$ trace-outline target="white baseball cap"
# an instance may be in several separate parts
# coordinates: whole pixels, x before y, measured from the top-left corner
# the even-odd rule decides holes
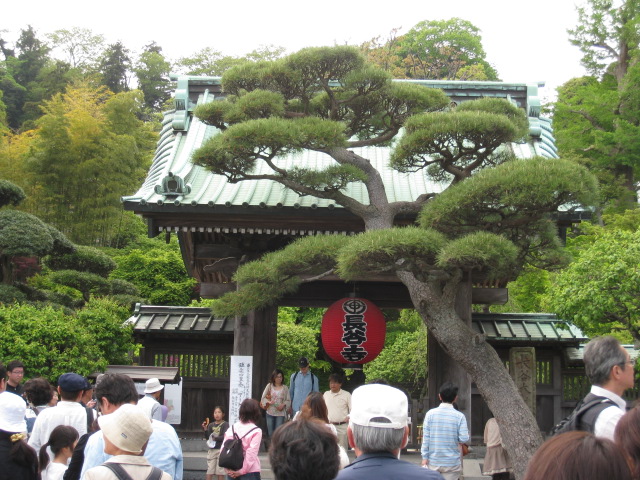
[[[123,404],[114,413],[99,417],[98,422],[102,431],[104,436],[114,445],[118,448],[124,451],[138,454],[142,452],[142,448],[148,440],[153,431],[150,418],[138,406],[131,404]]]
[[[349,415],[350,423],[362,426],[371,426],[379,428],[385,428],[398,429],[406,427],[408,423],[408,403],[407,396],[401,390],[387,385],[377,384],[370,384],[356,388],[352,394],[352,408]]]

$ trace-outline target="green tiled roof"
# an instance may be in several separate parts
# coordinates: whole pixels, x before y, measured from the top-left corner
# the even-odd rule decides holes
[[[234,330],[234,319],[214,318],[209,308],[195,307],[156,306],[136,304],[133,314],[126,322],[133,324],[134,332],[137,336],[144,336],[148,334],[165,334],[169,333],[180,334],[211,334],[215,335],[226,334],[232,334]]]
[[[578,344],[588,339],[577,327],[557,318],[554,314],[493,314],[473,313],[472,318],[472,328],[478,333],[485,334],[488,340],[528,341],[543,342],[551,341]]]
[[[259,214],[263,208],[304,209],[343,208],[330,200],[300,195],[287,189],[280,184],[269,180],[243,181],[234,184],[228,183],[226,177],[214,174],[191,163],[191,155],[206,139],[218,133],[217,129],[203,123],[192,115],[195,105],[212,101],[220,94],[220,79],[213,77],[177,77],[176,110],[165,114],[155,155],[145,181],[135,194],[122,198],[126,210],[153,212],[174,211],[205,213],[214,209],[218,213],[224,213],[226,209],[237,207],[252,210]],[[522,144],[508,145],[519,158],[530,158],[534,156],[557,157],[550,121],[541,117],[536,84],[532,85],[494,82],[417,81],[427,88],[442,88],[454,102],[485,96],[497,96],[508,99],[528,112],[530,127],[529,141]],[[352,148],[355,153],[368,159],[382,174],[390,201],[413,201],[419,194],[442,191],[442,185],[427,179],[423,172],[400,173],[387,167],[391,149],[386,147]],[[282,166],[295,165],[311,168],[323,168],[335,161],[328,156],[314,151],[305,151],[276,160]],[[165,195],[162,185],[168,179],[180,179],[186,186],[182,194]],[[351,183],[344,193],[368,204],[366,189],[360,183]],[[271,172],[264,164],[259,162],[256,173]]]

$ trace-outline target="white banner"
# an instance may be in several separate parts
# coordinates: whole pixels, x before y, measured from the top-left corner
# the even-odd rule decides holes
[[[181,377],[179,384],[165,384],[164,395],[164,404],[168,409],[168,414],[165,421],[170,424],[179,425],[181,422],[182,394],[182,390],[183,382]]]
[[[247,398],[251,398],[252,392],[252,368],[253,356],[231,356],[230,373],[230,388],[229,409],[228,422],[232,425],[238,420],[240,404]]]

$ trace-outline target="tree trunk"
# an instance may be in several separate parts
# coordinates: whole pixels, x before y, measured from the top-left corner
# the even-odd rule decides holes
[[[449,356],[465,369],[475,383],[482,396],[498,422],[507,449],[512,460],[516,479],[523,479],[530,456],[543,441],[535,418],[520,395],[516,386],[495,350],[485,340],[484,336],[476,333],[457,315],[455,308],[455,299],[460,279],[452,279],[443,286],[435,282],[426,283],[417,280],[413,274],[406,272],[398,272],[398,277],[407,287],[417,311],[421,316],[426,326]]]

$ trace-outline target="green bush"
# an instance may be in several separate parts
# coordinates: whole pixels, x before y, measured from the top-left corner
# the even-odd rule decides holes
[[[55,257],[49,256],[44,259],[45,265],[53,270],[77,270],[95,274],[106,278],[116,267],[116,263],[110,256],[95,248],[86,246],[78,246],[75,252]]]
[[[17,288],[13,286],[8,285],[0,284],[0,304],[5,304],[22,303],[27,299],[26,295]]]

